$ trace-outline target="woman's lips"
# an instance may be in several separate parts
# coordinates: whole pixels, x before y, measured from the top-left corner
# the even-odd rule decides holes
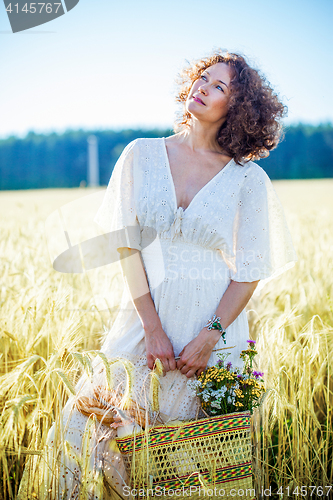
[[[194,100],[199,103],[203,105],[205,105],[201,99],[197,97],[193,96],[193,100]]]

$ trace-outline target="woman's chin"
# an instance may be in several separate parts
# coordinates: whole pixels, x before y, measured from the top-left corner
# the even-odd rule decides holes
[[[195,103],[194,102],[194,106],[192,102],[190,102],[186,107],[187,112],[190,113],[190,114],[192,118],[196,118],[198,119],[203,118],[204,115],[203,110],[198,109],[199,104]]]

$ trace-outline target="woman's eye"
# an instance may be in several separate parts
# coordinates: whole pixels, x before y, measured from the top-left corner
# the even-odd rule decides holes
[[[207,79],[208,78],[204,75],[200,75],[202,76],[200,78],[206,81]]]
[[[220,90],[224,93],[224,90],[223,89],[219,84],[216,88]]]

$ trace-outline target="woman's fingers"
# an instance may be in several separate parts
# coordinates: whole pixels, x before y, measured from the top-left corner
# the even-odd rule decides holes
[[[177,367],[176,361],[174,356],[168,359],[169,366],[169,370],[172,371],[178,368]]]
[[[193,377],[197,370],[201,368],[201,367],[198,366],[197,363],[188,361],[188,362],[183,363],[182,367],[180,368],[180,372],[186,376],[188,378]]]
[[[203,366],[202,360],[197,359],[197,357],[186,359],[187,358],[183,359],[182,358],[181,356],[180,358],[177,362],[177,368],[181,373],[185,375],[189,378],[195,375],[196,373],[198,377],[204,370],[206,368],[204,367]]]
[[[150,354],[147,354],[147,365],[150,370],[152,370],[154,367],[155,358]]]
[[[169,356],[164,356],[160,358],[161,361],[165,372],[172,371],[176,369],[177,369],[176,361],[174,355],[172,354],[167,355]]]
[[[184,352],[184,348],[183,347],[182,351],[181,351],[176,359],[176,367],[179,371],[183,367],[185,363],[182,358],[183,352]]]
[[[176,363],[172,343],[166,335],[162,328],[158,334],[156,331],[154,335],[146,335],[147,365],[152,370],[154,362],[156,358],[160,359],[164,369],[165,373],[171,370],[176,369]]]
[[[169,358],[164,355],[154,355],[151,351],[150,355],[147,355],[147,363],[148,367],[152,370],[154,367],[155,360],[158,358],[161,362],[165,373],[164,374],[169,371],[175,370],[177,368],[176,363],[174,356],[175,355],[169,355]]]

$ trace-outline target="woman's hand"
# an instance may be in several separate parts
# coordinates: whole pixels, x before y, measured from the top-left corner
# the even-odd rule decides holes
[[[207,328],[203,328],[200,332],[198,336],[188,343],[179,354],[180,358],[177,362],[177,369],[188,378],[192,377],[196,373],[198,377],[205,369],[212,352],[216,344],[221,336],[219,330],[214,330],[208,331]]]
[[[162,328],[161,324],[160,324],[152,328],[145,332],[145,338],[147,358],[147,363],[149,368],[153,370],[154,363],[156,358],[159,358],[162,363],[164,370],[164,374],[169,371],[175,370],[177,368],[175,358],[173,347],[171,342]]]

